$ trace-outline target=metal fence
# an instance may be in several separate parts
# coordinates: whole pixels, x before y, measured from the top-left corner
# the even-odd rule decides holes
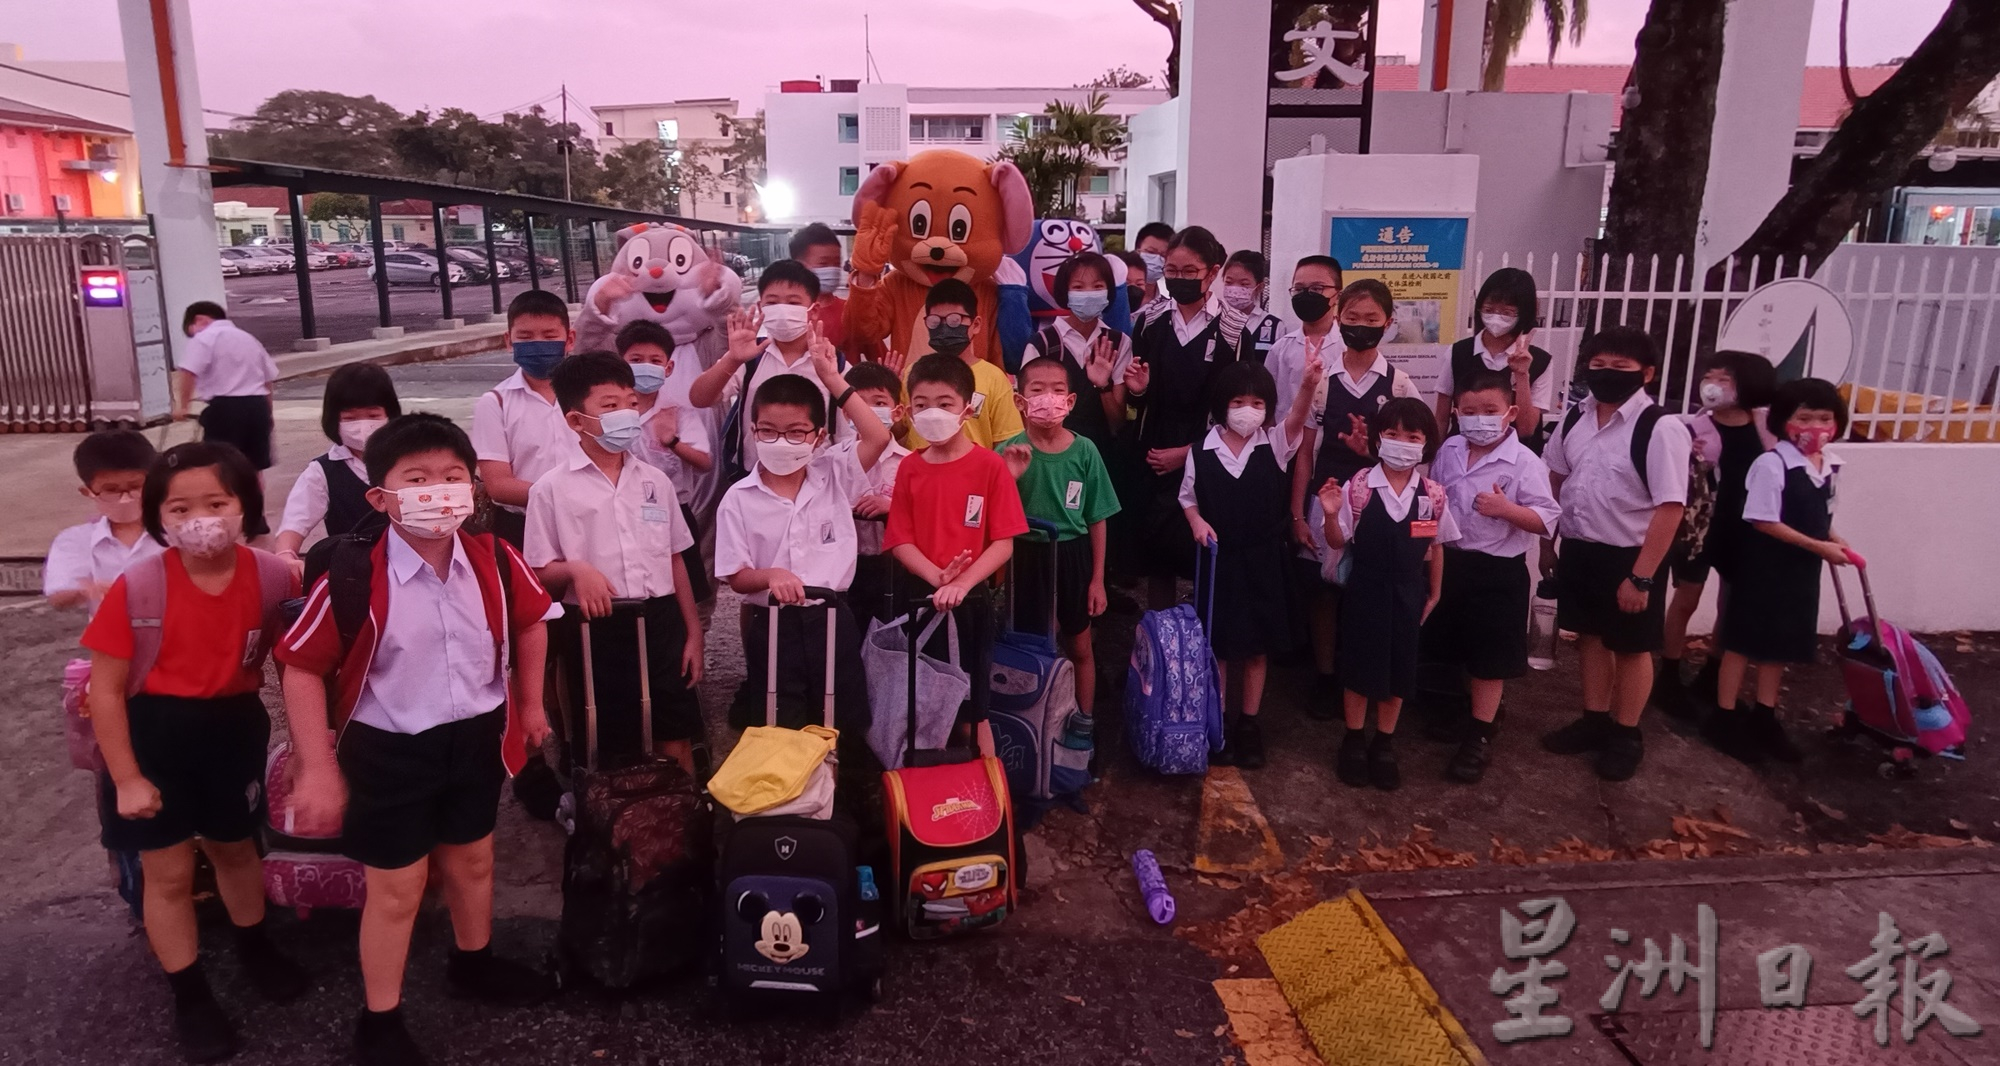
[[[1783,260],[1774,270],[1761,260],[1729,260],[1710,271],[1695,271],[1683,257],[1672,259],[1575,255],[1477,256],[1463,277],[1460,305],[1467,320],[1476,320],[1475,294],[1490,270],[1517,265],[1536,278],[1541,321],[1533,340],[1552,354],[1559,382],[1573,380],[1577,348],[1585,337],[1611,325],[1639,326],[1662,344],[1660,400],[1672,410],[1692,410],[1696,363],[1715,349],[1724,326],[1756,292],[1746,279],[1807,278],[1829,290],[1844,308],[1851,328],[1851,354],[1838,377],[1854,410],[1854,432],[1865,439],[1905,441],[2000,441],[2000,406],[1994,402],[2000,379],[2000,248],[1846,244],[1810,273],[1802,260]],[[1827,328],[1808,320],[1806,329]]]
[[[73,236],[0,236],[0,427],[13,430],[69,431],[86,429],[90,416],[90,368],[77,283],[80,269],[86,265],[82,238]]]

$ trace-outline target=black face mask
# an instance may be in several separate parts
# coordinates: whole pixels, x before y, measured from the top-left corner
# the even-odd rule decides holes
[[[1584,380],[1592,396],[1601,403],[1615,406],[1623,403],[1642,388],[1644,383],[1644,370],[1623,370],[1611,368],[1587,368],[1583,373]]]
[[[1149,300],[1149,288],[1131,285],[1128,289],[1128,311],[1136,312]]]
[[[1386,331],[1386,326],[1376,326],[1343,323],[1338,326],[1343,343],[1349,350],[1364,351],[1372,350],[1379,346]]]
[[[942,325],[928,331],[928,340],[933,351],[939,354],[956,357],[968,347],[970,339],[969,325],[952,326]]]
[[[1165,287],[1169,296],[1176,304],[1187,305],[1203,301],[1202,278],[1165,278]]]
[[[1326,295],[1310,290],[1304,290],[1292,295],[1291,300],[1292,309],[1302,322],[1316,321],[1323,317],[1331,307],[1331,301]]]

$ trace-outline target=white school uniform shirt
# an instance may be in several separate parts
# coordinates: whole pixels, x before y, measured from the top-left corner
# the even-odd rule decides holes
[[[230,396],[268,396],[278,373],[274,360],[260,341],[225,318],[212,322],[189,340],[175,368],[194,374],[196,396],[204,400]]]
[[[683,444],[714,457],[706,422],[705,412],[687,405],[683,397],[681,402],[669,401],[664,387],[653,406],[641,413],[641,433],[630,448],[628,454],[666,473],[674,484],[677,502],[690,503],[696,487],[696,472],[655,437],[650,423],[667,408],[679,408],[679,415],[676,430]]]
[[[672,479],[660,469],[628,455],[622,461],[615,484],[579,446],[569,464],[543,475],[530,489],[525,528],[524,560],[537,569],[558,561],[589,563],[607,578],[615,597],[644,599],[674,594],[673,564],[675,558],[694,543],[693,534],[682,518]],[[576,603],[573,584],[563,602]]]
[[[1392,491],[1383,468],[1379,464],[1356,476],[1365,477],[1373,493],[1373,499],[1379,500],[1392,520],[1400,522],[1409,514],[1413,504],[1418,508],[1418,519],[1423,521],[1430,508],[1428,495],[1423,488],[1423,479],[1414,472],[1401,493]],[[1437,537],[1433,538],[1437,544],[1454,544],[1461,539],[1461,530],[1453,516],[1448,497],[1447,506],[1436,518],[1439,524]],[[1335,518],[1344,538],[1352,539],[1359,519],[1343,493],[1343,500]]]
[[[857,532],[852,510],[854,502],[870,491],[867,473],[861,466],[855,446],[835,446],[818,451],[808,465],[796,499],[788,500],[764,485],[761,469],[754,469],[724,494],[716,516],[715,576],[724,582],[742,569],[782,568],[798,576],[803,584],[842,591],[850,587],[856,570]],[[769,604],[768,591],[748,597],[754,603]]]
[[[1431,476],[1445,488],[1451,517],[1462,534],[1454,547],[1505,558],[1521,557],[1539,537],[1504,520],[1479,514],[1474,507],[1475,496],[1492,490],[1496,483],[1511,502],[1528,508],[1540,516],[1551,535],[1557,530],[1560,506],[1553,496],[1547,465],[1510,431],[1484,456],[1468,468],[1470,444],[1462,435],[1454,435],[1442,444],[1431,466]]]
[[[305,537],[323,521],[329,507],[329,491],[324,470],[316,459],[307,463],[295,481],[288,495],[278,532],[291,532]],[[369,483],[364,461],[344,445],[335,444],[325,454],[328,459],[343,463],[365,484]]]
[[[519,370],[483,395],[475,403],[470,437],[477,460],[509,462],[514,476],[531,484],[543,475],[568,463],[580,451],[575,433],[571,430],[557,404],[533,390]],[[495,503],[499,507],[519,514],[525,508]]]
[[[1762,454],[1752,463],[1746,476],[1743,519],[1748,522],[1782,522],[1782,497],[1789,470],[1803,468],[1814,486],[1823,486],[1836,475],[1843,462],[1831,452],[1823,452],[1824,467],[1816,470],[1806,456],[1789,441],[1781,441],[1772,449]],[[1829,499],[1830,513],[1835,501]]]
[[[1275,417],[1281,422],[1285,419],[1303,381],[1307,367],[1318,359],[1325,343],[1331,338],[1338,352],[1338,335],[1333,331],[1318,337],[1309,337],[1300,329],[1293,329],[1278,338],[1266,356],[1265,365],[1275,379],[1277,403]]]
[[[1483,329],[1473,339],[1474,350],[1480,356],[1482,364],[1489,370],[1507,375],[1512,396],[1512,373],[1508,365],[1506,347],[1496,352],[1487,346],[1485,333]],[[1552,411],[1555,377],[1552,365],[1538,378],[1531,378],[1530,399],[1536,408],[1545,413]],[[1436,393],[1450,402],[1454,395],[1455,383],[1453,378],[1451,353],[1448,347],[1439,357],[1439,370]]]
[[[915,453],[899,441],[893,439],[872,468],[866,472],[868,487],[866,494],[892,498],[897,473],[904,458]],[[856,519],[857,549],[860,555],[881,555],[886,528],[886,515],[871,519]],[[853,449],[855,444],[841,446]]]
[[[1631,439],[1637,415],[1654,401],[1641,389],[1622,404],[1609,422],[1600,428],[1596,416],[1599,405],[1595,397],[1584,398],[1573,432],[1566,432],[1560,422],[1543,455],[1550,471],[1565,478],[1560,490],[1562,536],[1620,547],[1641,546],[1655,507],[1686,501],[1691,438],[1685,422],[1665,415],[1657,420],[1647,455],[1647,479],[1643,482],[1631,463]]]
[[[852,422],[831,408],[832,398],[819,378],[808,350],[802,351],[796,361],[787,363],[774,342],[765,348],[758,360],[754,380],[744,381],[749,364],[739,368],[718,403],[726,410],[739,396],[743,397],[743,409],[740,424],[742,465],[747,469],[755,463],[757,443],[752,432],[754,421],[751,403],[755,397],[757,388],[772,378],[784,374],[795,374],[810,382],[819,390],[829,406],[828,419],[834,430],[833,440],[837,445],[857,439],[858,434]]]
[[[165,548],[144,531],[130,547],[119,541],[113,532],[109,519],[101,517],[63,529],[52,541],[44,563],[43,596],[84,588],[92,582],[107,586],[130,564],[158,555]]]
[[[1087,334],[1080,332],[1059,315],[1053,322],[1053,330],[1066,352],[1078,365],[1087,367],[1096,341],[1105,328],[1100,320],[1091,323],[1093,329]],[[1119,337],[1114,347],[1111,382],[1114,386],[1120,383],[1133,358],[1131,338],[1128,334]]]
[[[453,555],[443,580],[400,535],[391,531],[386,537],[388,604],[366,679],[350,720],[395,733],[413,734],[495,710],[505,704],[507,680],[496,659],[497,653],[476,574],[459,539],[454,536]],[[552,603],[542,620],[560,617],[563,608]]]
[[[1301,443],[1303,432],[1296,438],[1286,437],[1284,423],[1271,427],[1261,427],[1249,436],[1241,452],[1232,454],[1224,442],[1222,427],[1211,427],[1201,445],[1202,450],[1215,452],[1224,472],[1232,478],[1240,478],[1254,452],[1261,446],[1269,444],[1280,467],[1288,464]],[[1191,449],[1186,458],[1178,495],[1179,505],[1184,509],[1198,506],[1195,488],[1196,466],[1196,451]]]

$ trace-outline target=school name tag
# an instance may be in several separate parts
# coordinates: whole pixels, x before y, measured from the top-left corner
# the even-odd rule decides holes
[[[1418,497],[1414,503],[1415,515],[1410,524],[1410,536],[1415,539],[1431,539],[1439,535],[1439,524],[1430,497],[1420,489]]]
[[[969,528],[977,528],[981,526],[983,520],[984,500],[983,495],[969,495],[966,500],[964,519],[964,525]]]
[[[1072,480],[1067,483],[1064,502],[1065,509],[1072,510],[1081,510],[1081,498],[1083,490],[1083,482]]]
[[[641,516],[643,521],[651,523],[663,523],[667,521],[669,512],[664,508],[655,506],[642,507]]]

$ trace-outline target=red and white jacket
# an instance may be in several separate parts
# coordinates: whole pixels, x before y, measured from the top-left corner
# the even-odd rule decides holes
[[[328,707],[331,727],[341,734],[363,690],[388,608],[390,568],[387,559],[387,541],[392,532],[379,539],[371,550],[371,591],[368,615],[351,645],[343,651],[326,578],[316,581],[296,622],[278,643],[272,655],[281,664],[333,679]],[[455,534],[478,580],[489,630],[494,636],[497,666],[503,673],[509,668],[511,644],[515,636],[542,622],[553,601],[519,553],[511,545],[491,535]],[[525,735],[511,682],[507,686],[507,719],[502,744],[502,758],[510,775],[518,772],[527,762]],[[500,575],[494,553],[496,545],[507,553],[511,571],[511,588],[507,596],[501,596]]]

